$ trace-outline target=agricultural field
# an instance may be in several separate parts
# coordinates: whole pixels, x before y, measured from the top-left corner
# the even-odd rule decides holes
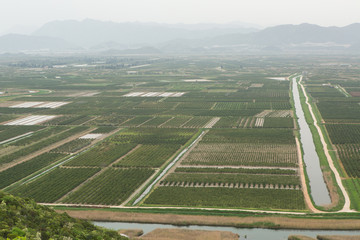
[[[322,64],[330,60],[324,57],[317,60],[311,59],[257,56],[237,57],[184,56],[168,57],[133,56],[52,57],[35,57],[27,59],[15,57],[10,60],[0,58],[0,91],[18,93],[0,98],[0,188],[21,196],[32,197],[38,202],[107,205],[131,205],[148,184],[154,183],[152,191],[136,205],[142,206],[209,207],[307,211],[300,176],[298,149],[295,141],[298,131],[290,92],[292,83],[286,78],[300,69],[307,69],[304,80],[306,88],[315,107],[324,131],[328,134],[334,153],[340,160],[338,164],[347,187],[353,190],[352,200],[359,196],[360,162],[359,144],[360,138],[360,88],[357,78],[359,73],[356,61],[351,60],[352,68],[351,75],[339,65],[336,73]],[[157,182],[153,182],[161,173],[165,175]],[[81,67],[82,63],[97,67]],[[64,68],[53,67],[67,64]]]
[[[216,129],[208,131],[186,157],[182,159],[175,171],[167,175],[160,181],[159,185],[144,203],[151,205],[163,204],[168,201],[168,204],[177,206],[192,205],[206,207],[215,207],[217,203],[207,199],[209,194],[213,194],[215,199],[220,199],[222,194],[235,196],[243,191],[247,193],[246,200],[253,203],[253,205],[229,197],[227,207],[254,208],[258,199],[257,195],[261,196],[261,190],[265,194],[272,194],[279,193],[279,199],[273,202],[273,206],[269,203],[265,204],[267,208],[280,209],[304,209],[304,205],[301,188],[300,178],[297,171],[298,163],[297,151],[292,130],[281,129],[255,129]],[[282,191],[293,191],[298,203],[290,206],[285,200],[281,205],[281,194],[288,194]],[[181,197],[191,195],[195,191],[202,192],[186,204]],[[166,199],[171,196],[163,192],[173,193],[176,197],[172,200]]]
[[[119,161],[115,166],[122,167],[160,167],[181,147],[177,144],[162,144],[156,145],[144,144],[139,146],[136,150]]]
[[[242,189],[220,188],[199,188],[191,187],[187,188],[181,187],[159,187],[145,200],[145,204],[152,206],[157,205],[193,206],[200,207],[207,206],[214,207],[237,208],[241,207],[254,209],[258,208],[267,209],[282,209],[295,210],[304,209],[305,205],[303,199],[302,192],[298,191],[277,189],[276,190],[270,189]]]
[[[152,175],[154,171],[150,169],[125,169],[111,168],[104,172],[100,175],[90,181],[78,190],[68,196],[63,202],[72,203],[100,204],[105,205],[116,205],[120,204],[129,197],[132,192],[138,187],[148,178]]]
[[[30,197],[34,199],[38,202],[53,202],[59,199],[65,194],[81,183],[100,170],[99,168],[58,168],[53,171],[38,179],[39,180],[24,184],[13,190],[10,192],[24,197]]]
[[[82,154],[77,156],[67,163],[66,162],[65,166],[96,166],[103,167],[107,166],[124,155],[136,146],[135,144],[119,144],[108,142],[103,142]]]

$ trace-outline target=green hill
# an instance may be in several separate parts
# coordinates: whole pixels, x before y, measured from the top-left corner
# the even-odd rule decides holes
[[[37,203],[30,199],[26,199],[14,196],[0,191],[0,239],[39,239],[43,240],[50,239],[62,239],[66,240],[75,239],[89,239],[93,240],[110,239],[128,239],[121,236],[115,231],[109,230],[95,226],[89,222],[72,218],[66,214],[60,214],[45,206],[38,205]]]

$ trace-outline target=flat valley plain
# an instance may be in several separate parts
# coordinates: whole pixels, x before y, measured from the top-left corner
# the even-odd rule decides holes
[[[306,213],[310,212],[301,178],[302,170],[299,166],[301,152],[296,142],[299,135],[291,92],[292,84],[288,77],[296,73],[304,76],[303,81],[327,140],[337,168],[351,200],[351,208],[355,211],[360,211],[360,66],[358,58],[337,56],[297,56],[289,57],[267,56],[185,56],[47,57],[28,57],[0,58],[0,188],[13,194],[32,198],[41,203],[72,207],[134,207],[140,210],[146,207],[153,209],[165,207],[184,209],[219,209]],[[314,206],[320,210],[333,212],[339,210],[344,201],[326,161],[320,156],[324,177],[331,194],[332,204],[325,206]],[[153,186],[148,194],[141,195],[148,186]],[[169,164],[174,164],[169,171],[163,172]],[[156,182],[157,177],[163,173],[163,177]],[[350,217],[359,217],[355,212]]]

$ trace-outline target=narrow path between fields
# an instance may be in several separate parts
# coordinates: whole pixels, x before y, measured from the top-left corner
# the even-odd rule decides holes
[[[339,173],[334,165],[333,161],[329,153],[328,147],[323,135],[323,134],[319,126],[313,111],[313,109],[310,103],[309,104],[309,99],[304,87],[302,83],[303,76],[300,76],[300,80],[298,82],[301,88],[306,100],[306,103],[310,112],[312,118],[314,122],[314,125],[316,128],[320,137],[321,142],[323,147],[323,150],[325,154],[330,167],[335,176],[337,184],[341,190],[344,197],[345,201],[343,208],[339,211],[337,212],[354,212],[354,211],[350,209],[350,199],[348,194],[342,183],[341,178]]]
[[[193,146],[193,145],[197,143],[206,132],[207,131],[202,131],[200,135],[187,147],[178,154],[172,162],[168,165],[166,167],[160,174],[144,191],[135,201],[133,204],[134,205],[135,205],[145,198],[150,192],[154,185],[171,169],[178,160],[182,158],[183,155],[189,151]]]
[[[201,207],[203,208],[191,207],[139,207],[131,207],[115,205],[100,205],[78,204],[68,204],[48,203],[38,203],[45,206],[56,206],[71,207],[75,207],[96,208],[102,208],[107,209],[111,208],[118,209],[169,209],[190,210],[198,210],[219,211],[236,211],[243,212],[264,213],[278,214],[295,215],[305,215],[308,213],[304,212],[299,212],[279,211],[263,210],[241,209],[237,209],[215,208],[207,208]]]

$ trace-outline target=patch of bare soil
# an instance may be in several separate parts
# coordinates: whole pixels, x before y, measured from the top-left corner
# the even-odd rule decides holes
[[[359,97],[360,95],[360,91],[353,91],[349,93],[352,97]]]
[[[331,204],[325,206],[324,205],[325,209],[330,209],[338,205],[339,201],[339,194],[331,176],[331,172],[329,171],[323,171],[324,179],[326,183],[327,187],[328,188],[331,200]]]
[[[307,237],[309,236],[296,235],[292,235],[288,237],[288,240],[316,240],[315,238]]]
[[[139,239],[148,240],[185,240],[183,239],[190,240],[205,240],[203,239],[210,240],[235,240],[239,239],[239,235],[236,234],[231,232],[223,231],[209,231],[199,230],[177,229],[156,229],[151,232],[139,238]]]
[[[320,240],[360,240],[360,235],[354,236],[335,235],[330,236],[328,235],[319,235],[317,238]]]

